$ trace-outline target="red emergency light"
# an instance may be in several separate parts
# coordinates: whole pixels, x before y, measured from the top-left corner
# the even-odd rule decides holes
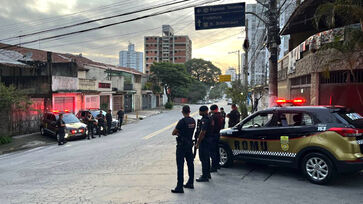
[[[304,98],[296,98],[292,100],[287,100],[283,98],[279,98],[275,101],[278,106],[282,106],[284,104],[289,103],[295,105],[301,105],[307,102],[306,101]]]
[[[59,113],[61,111],[57,110],[52,110],[52,113]]]
[[[68,110],[64,110],[65,113],[70,113],[70,111]]]
[[[73,134],[76,134],[77,132],[77,130],[71,130],[72,135]]]

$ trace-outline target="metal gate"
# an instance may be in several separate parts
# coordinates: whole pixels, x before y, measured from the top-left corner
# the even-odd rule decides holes
[[[131,94],[126,94],[124,97],[125,109],[124,113],[125,111],[125,113],[132,112],[132,96]]]
[[[67,110],[73,113],[74,113],[74,97],[55,97],[54,100],[53,109],[56,110],[63,111]]]
[[[119,111],[122,107],[123,109],[123,98],[122,100],[123,96],[121,95],[114,95],[113,98],[113,111]]]
[[[110,96],[108,95],[104,95],[102,96],[101,94],[100,99],[100,109],[105,110],[103,111],[108,111],[110,108]]]

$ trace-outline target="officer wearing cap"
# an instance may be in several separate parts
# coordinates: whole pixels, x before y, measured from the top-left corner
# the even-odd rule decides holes
[[[212,164],[210,172],[217,172],[217,168],[218,170],[220,167],[219,163],[220,159],[219,148],[220,130],[222,129],[223,121],[224,120],[221,114],[218,110],[218,106],[217,105],[213,105],[210,107],[211,113],[211,117],[212,135],[210,147],[210,155],[212,162]]]
[[[208,115],[208,107],[206,106],[201,106],[199,109],[199,113],[202,117],[201,122],[201,131],[197,141],[196,148],[199,149],[199,157],[202,164],[202,175],[195,181],[199,182],[208,182],[210,178],[211,180],[210,169],[210,158],[209,147],[211,143],[212,133],[211,121]]]
[[[182,113],[184,117],[178,122],[176,128],[173,130],[172,135],[177,135],[176,157],[177,169],[177,184],[176,188],[171,190],[172,193],[184,193],[183,187],[186,188],[194,189],[193,181],[194,179],[194,166],[193,162],[194,158],[192,150],[193,144],[192,139],[196,124],[195,120],[190,116],[190,107],[186,105],[182,109]],[[184,157],[187,162],[189,179],[187,183],[183,186],[184,178]]]

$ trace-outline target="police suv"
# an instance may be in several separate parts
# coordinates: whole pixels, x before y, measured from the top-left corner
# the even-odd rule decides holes
[[[282,107],[282,103],[291,103],[297,105],[301,105],[305,99],[297,99],[291,100],[279,99],[276,101],[279,106],[256,112],[242,121],[234,127],[229,129],[221,130],[220,148],[221,166],[226,167],[232,165],[234,160],[240,159],[245,161],[254,162],[260,162],[273,165],[283,165],[300,169],[307,179],[313,183],[320,184],[324,184],[330,181],[337,173],[350,172],[355,172],[363,170],[363,118],[361,115],[341,106],[290,106]]]

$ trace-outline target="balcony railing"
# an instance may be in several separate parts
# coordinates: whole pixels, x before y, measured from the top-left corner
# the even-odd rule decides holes
[[[133,90],[133,84],[124,84],[124,90]]]
[[[82,90],[95,90],[97,89],[96,84],[96,80],[88,79],[79,79],[79,89]]]

